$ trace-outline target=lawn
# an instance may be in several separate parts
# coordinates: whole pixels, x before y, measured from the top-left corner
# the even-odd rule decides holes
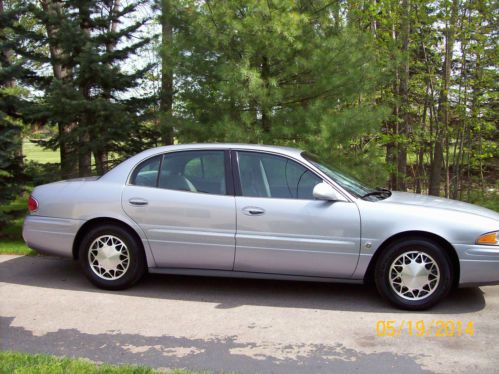
[[[36,252],[27,247],[25,243],[23,241],[13,240],[1,240],[0,243],[0,254],[4,254],[25,255],[34,255],[37,253]]]
[[[34,143],[29,140],[25,139],[23,142],[23,149],[22,151],[24,156],[27,161],[34,161],[42,164],[51,163],[60,163],[60,153],[58,149],[54,150],[47,149],[38,144]],[[109,159],[111,160],[119,158],[115,153],[109,154]],[[93,155],[91,157],[91,162],[92,166],[95,166],[95,161]]]
[[[0,374],[17,373],[30,374],[32,373],[61,374],[65,373],[72,374],[148,374],[159,373],[159,371],[143,366],[123,366],[103,364],[96,364],[86,360],[78,359],[61,358],[43,354],[31,354],[11,352],[0,352]],[[173,374],[199,374],[203,373],[208,374],[208,372],[191,371],[180,369],[168,371]]]
[[[27,160],[31,161],[35,161],[41,163],[60,163],[60,155],[58,151],[50,150],[46,149],[39,145],[28,140],[23,140],[23,154]]]

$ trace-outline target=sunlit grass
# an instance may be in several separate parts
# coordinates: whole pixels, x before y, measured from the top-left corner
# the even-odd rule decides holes
[[[56,150],[52,150],[46,149],[39,145],[28,140],[24,140],[23,143],[23,154],[26,158],[26,160],[31,161],[35,161],[41,163],[60,163],[60,153]]]
[[[0,243],[0,254],[26,255],[34,255],[37,253],[36,252],[27,247],[25,243],[22,241],[5,240],[1,240]]]
[[[12,352],[0,352],[0,373],[24,373],[29,374],[42,373],[53,374],[51,373],[92,374],[153,374],[161,372],[144,366],[97,364],[89,361],[81,359],[61,358],[44,354],[32,354]],[[192,371],[181,369],[175,369],[167,372],[174,374],[207,374],[210,372],[204,371]]]

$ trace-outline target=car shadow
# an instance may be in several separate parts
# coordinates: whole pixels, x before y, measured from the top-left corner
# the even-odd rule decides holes
[[[146,298],[205,302],[217,304],[217,308],[225,309],[248,305],[295,308],[383,313],[394,313],[394,308],[382,300],[373,286],[332,283],[322,283],[287,281],[203,277],[150,274],[146,275],[141,282],[130,289],[122,291],[108,291],[97,289],[86,280],[77,262],[68,259],[40,256],[22,256],[0,261],[0,282],[37,287],[113,294],[117,292],[123,295]],[[442,302],[426,313],[437,314],[458,314],[475,312],[483,309],[486,305],[483,293],[479,288],[466,288],[455,290]]]

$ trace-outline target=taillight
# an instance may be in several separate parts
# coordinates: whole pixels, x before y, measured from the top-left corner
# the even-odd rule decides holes
[[[30,195],[28,201],[28,209],[30,213],[32,213],[38,210],[39,204],[38,206],[38,201]]]

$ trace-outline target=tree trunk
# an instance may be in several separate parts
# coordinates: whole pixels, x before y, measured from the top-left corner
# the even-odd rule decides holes
[[[392,119],[387,124],[387,133],[390,139],[386,145],[386,161],[390,168],[389,183],[389,188],[396,190],[398,189],[398,145],[395,139],[396,136],[399,132],[399,123],[400,108],[398,99],[400,95],[400,80],[399,68],[398,64],[395,68],[395,77],[392,89],[393,91],[394,103],[392,115]],[[395,43],[397,37],[395,20],[392,21],[392,38]]]
[[[93,154],[94,156],[96,171],[97,175],[103,175],[108,169],[108,152],[104,150],[94,150]]]
[[[172,9],[171,0],[161,0],[161,18],[162,34],[161,57],[162,61],[160,101],[160,111],[159,115],[160,119],[160,132],[163,145],[172,145],[174,142],[174,129],[172,121],[173,117],[172,109],[173,107],[173,84],[172,55],[171,51],[173,39],[173,26],[171,20],[171,15]]]
[[[481,86],[483,82],[482,79],[482,73],[481,62],[482,56],[478,51],[476,57],[474,77],[471,90],[471,109],[470,107],[472,125],[475,130],[473,132],[473,136],[478,148],[476,155],[478,156],[478,162],[480,181],[480,186],[483,194],[485,189],[485,185],[483,165],[483,159],[479,156],[483,154],[483,123],[480,117],[480,102],[479,104],[480,96],[483,95]],[[470,163],[472,162],[473,154],[471,150],[470,155]],[[469,184],[471,185],[473,181],[470,176]],[[471,143],[469,147],[474,147]]]
[[[419,140],[419,146],[417,158],[417,174],[416,181],[415,192],[419,194],[423,192],[423,185],[425,173],[424,161],[424,157],[426,148],[426,144],[424,138]],[[426,131],[426,120],[428,116],[429,98],[429,93],[430,89],[428,80],[425,92],[423,111],[421,116],[420,125],[421,130],[424,134]]]
[[[272,125],[271,123],[271,119],[268,112],[267,103],[265,102],[261,107],[261,121],[262,129],[265,135],[270,135]],[[261,73],[262,79],[264,82],[266,92],[266,96],[269,95],[268,90],[270,89],[268,84],[270,76],[270,68],[267,55],[262,57]],[[266,98],[263,99],[266,101]]]
[[[79,176],[82,177],[91,175],[91,154],[90,133],[89,131],[92,125],[92,113],[87,111],[83,112],[78,125],[78,131],[79,135],[78,142],[78,156]],[[82,2],[79,6],[80,26],[81,32],[88,38],[90,38],[90,11],[86,2]],[[80,93],[86,101],[90,100],[90,88],[86,81],[83,78],[80,82],[79,87]],[[85,48],[87,47],[83,46],[81,47]]]
[[[444,154],[443,156],[444,143],[448,134],[449,115],[448,100],[450,81],[452,59],[455,34],[455,29],[457,18],[459,4],[459,0],[453,0],[452,4],[450,21],[446,28],[446,40],[444,61],[442,71],[442,85],[439,96],[438,119],[438,123],[436,131],[436,139],[434,149],[434,153],[433,162],[431,166],[429,192],[430,195],[439,196],[441,183],[442,171],[444,164]]]
[[[88,131],[79,129],[82,133],[78,139],[78,176],[82,177],[91,176],[91,160],[90,141],[90,137]],[[82,119],[82,123],[86,123],[90,122],[85,118],[88,116],[84,115]]]
[[[94,149],[93,154],[95,162],[96,169],[97,175],[103,175],[108,169],[108,146],[107,142],[104,142],[103,146],[98,148],[99,149]],[[121,4],[121,0],[115,0],[111,1],[110,10],[110,20],[108,28],[108,32],[115,33],[117,30],[118,21],[113,17],[116,17],[119,11]],[[116,46],[116,42],[107,42],[106,45],[106,52],[110,53],[114,50]],[[112,99],[111,94],[107,89],[103,93],[104,98],[109,101]],[[93,134],[92,138],[98,136],[98,134]],[[95,143],[93,138],[91,142]]]
[[[395,141],[389,140],[386,145],[386,164],[390,167],[389,184],[389,188],[396,190],[397,188],[397,172],[396,168],[397,162],[397,147]],[[397,124],[393,121],[388,121],[386,124],[386,134],[391,138],[396,134],[397,130]],[[398,117],[398,106],[396,104],[392,114],[396,121]]]
[[[46,31],[49,38],[49,49],[54,78],[64,83],[71,78],[71,71],[64,67],[61,62],[64,57],[63,52],[58,46],[53,43],[54,38],[60,30],[54,20],[63,17],[62,12],[63,2],[55,0],[40,0],[41,8],[50,16],[45,25]],[[70,141],[70,135],[77,125],[71,122],[58,122],[59,142],[59,146],[61,165],[61,178],[66,179],[78,175],[77,165],[76,148],[74,142]]]
[[[406,141],[408,130],[410,117],[409,110],[409,98],[408,94],[409,74],[409,64],[410,58],[409,54],[410,22],[410,0],[402,0],[402,20],[401,31],[403,60],[400,78],[400,86],[402,121],[399,128],[399,137],[401,140],[398,145],[397,174],[397,185],[396,189],[400,191],[406,191],[407,162],[407,150]]]
[[[370,31],[374,38],[376,38],[377,34],[378,26],[377,15],[376,15],[373,13],[371,13],[370,16]],[[371,3],[372,9],[376,9],[378,7],[377,0],[371,0]]]

